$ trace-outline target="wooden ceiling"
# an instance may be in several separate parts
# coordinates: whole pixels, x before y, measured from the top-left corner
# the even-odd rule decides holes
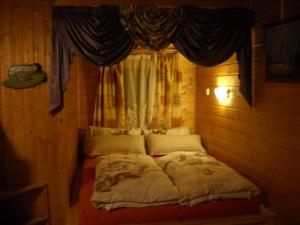
[[[166,0],[54,0],[54,5],[57,6],[96,6],[106,4],[106,5],[137,4],[146,4],[169,5],[191,5],[208,8],[214,8],[235,7],[240,6],[252,8],[252,0],[226,0],[228,1],[220,0]]]

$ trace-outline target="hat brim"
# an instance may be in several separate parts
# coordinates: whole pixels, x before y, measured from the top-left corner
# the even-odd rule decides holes
[[[46,80],[46,76],[44,74],[40,73],[34,73],[33,75],[32,73],[31,79],[29,79],[21,80],[14,77],[12,78],[10,78],[2,82],[2,83],[5,87],[19,89],[27,88],[32,87],[45,81]]]

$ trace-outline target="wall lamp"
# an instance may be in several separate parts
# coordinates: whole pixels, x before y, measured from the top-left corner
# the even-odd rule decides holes
[[[228,87],[224,86],[220,86],[214,89],[214,91],[215,95],[219,102],[219,103],[224,104],[226,104],[230,98],[231,96],[231,91]]]

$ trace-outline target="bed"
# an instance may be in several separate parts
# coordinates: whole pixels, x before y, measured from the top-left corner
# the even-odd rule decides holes
[[[244,224],[269,225],[273,224],[273,213],[261,205],[258,196],[247,199],[228,199],[220,201],[216,200],[212,201],[205,201],[199,204],[192,204],[192,206],[183,206],[179,204],[169,204],[158,206],[140,207],[142,208],[130,207],[123,207],[110,210],[98,209],[93,205],[91,203],[95,181],[97,165],[97,159],[88,157],[85,157],[81,171],[81,176],[79,198],[79,225],[120,225],[125,224],[129,225],[138,224],[157,224],[179,225],[222,224]],[[157,162],[162,166],[165,162],[169,166],[170,163],[166,157],[166,161]],[[161,160],[161,157],[154,156],[155,161]],[[152,146],[152,148],[157,149],[157,146]]]

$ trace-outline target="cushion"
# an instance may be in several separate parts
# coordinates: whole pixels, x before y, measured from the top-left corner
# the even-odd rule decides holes
[[[114,153],[132,153],[145,154],[146,152],[144,144],[144,136],[140,135],[99,135],[101,136],[88,137],[85,144],[85,154],[89,156],[95,156]]]
[[[157,128],[153,129],[143,129],[142,132],[144,135],[157,134],[166,134],[167,130],[166,132],[166,129],[160,128]]]
[[[201,143],[201,139],[199,135],[167,135],[155,134],[151,134],[146,136],[147,145],[148,149],[150,155],[165,155],[172,152],[181,151],[195,151],[206,152],[204,148]]]

